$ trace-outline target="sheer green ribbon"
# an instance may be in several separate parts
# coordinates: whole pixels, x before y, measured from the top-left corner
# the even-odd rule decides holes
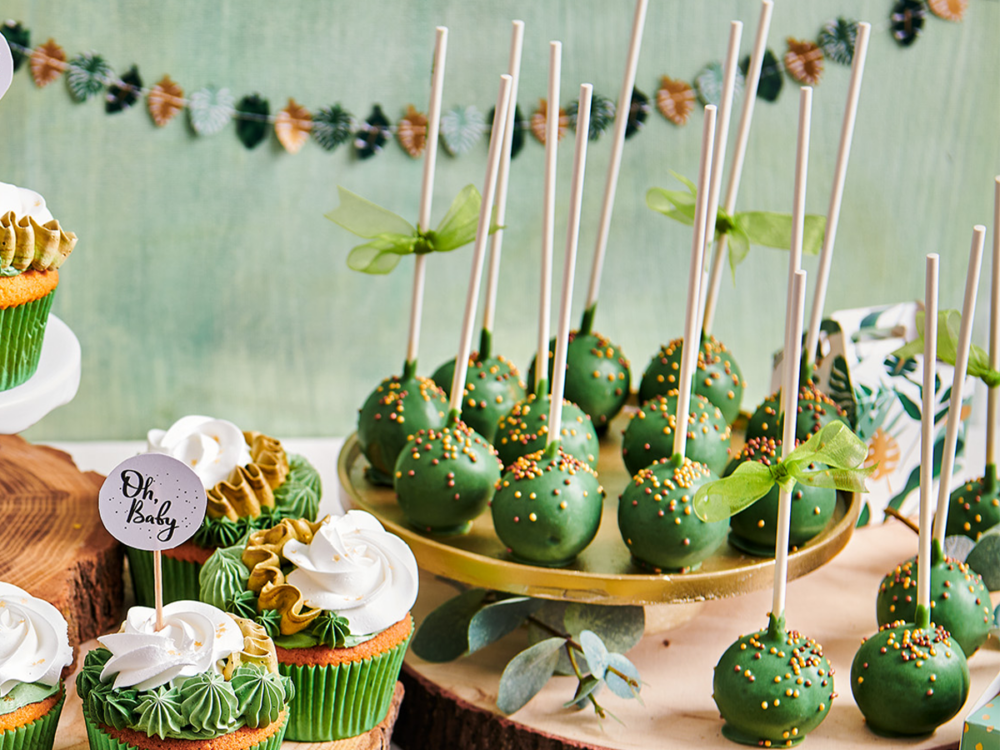
[[[956,310],[943,310],[938,313],[937,359],[954,367],[957,356],[957,350],[961,320],[961,313]],[[1000,371],[992,369],[989,364],[989,354],[983,349],[973,344],[970,348],[967,375],[981,379],[988,388],[1000,387]],[[910,358],[923,353],[925,344],[924,334],[925,324],[925,311],[919,311],[916,316],[917,338],[892,353],[901,360]]]
[[[716,223],[716,242],[724,235],[728,235],[728,262],[733,273],[749,252],[750,244],[786,250],[791,248],[792,214],[755,211],[737,212],[731,215],[719,206]],[[672,175],[687,187],[687,191],[652,188],[647,192],[646,200],[648,207],[686,225],[693,225],[697,192],[696,184],[671,170]],[[803,253],[817,255],[821,248],[826,226],[826,216],[808,215],[804,218]]]
[[[868,447],[842,422],[836,421],[828,424],[807,441],[796,448],[782,461],[770,466],[751,460],[741,463],[729,477],[703,485],[696,493],[693,502],[695,512],[703,521],[712,522],[724,520],[748,507],[768,493],[775,484],[791,492],[797,482],[812,487],[823,487],[855,492],[866,492],[865,480],[877,467],[861,467],[868,454]],[[825,464],[828,468],[810,469],[811,464]]]
[[[372,241],[353,247],[346,262],[351,269],[371,274],[389,274],[405,255],[452,251],[475,240],[482,198],[475,186],[470,184],[460,191],[436,229],[432,230],[420,230],[398,215],[338,185],[339,203],[337,208],[325,214],[327,218],[355,235]],[[491,226],[491,233],[499,227]]]

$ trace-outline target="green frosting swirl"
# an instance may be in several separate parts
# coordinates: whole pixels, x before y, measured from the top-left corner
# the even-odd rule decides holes
[[[289,468],[289,474],[286,478],[286,482],[292,482],[302,484],[312,489],[319,500],[322,495],[322,483],[319,473],[304,456],[297,454],[288,454]]]
[[[199,575],[200,592],[202,601],[224,610],[228,602],[245,590],[249,577],[249,570],[242,561],[243,544],[217,549],[203,565]]]
[[[245,538],[247,534],[255,530],[253,519],[242,518],[237,521],[232,521],[225,517],[215,518],[206,517],[194,536],[193,541],[202,548],[225,547],[235,545]]]
[[[256,616],[256,622],[264,628],[268,636],[273,639],[277,636],[281,634],[280,628],[282,616],[280,611],[271,609],[272,610],[263,610],[260,614]]]
[[[228,732],[238,715],[238,702],[232,686],[219,674],[208,672],[190,678],[180,687],[181,709],[194,733],[202,733],[207,737],[216,736]]]
[[[286,691],[280,675],[270,673],[263,669],[255,666],[241,667],[235,670],[231,683],[237,699],[239,712],[244,717],[247,726],[255,728],[265,726],[277,720],[286,700]]]
[[[350,633],[349,621],[333,612],[324,610],[316,619],[313,624],[311,630],[319,642],[332,648],[343,648],[346,640]]]
[[[307,518],[315,521],[319,507],[319,497],[314,489],[308,485],[293,481],[286,480],[275,492],[276,509],[282,517],[291,518]]]
[[[180,694],[178,689],[161,686],[154,690],[143,694],[138,704],[134,727],[149,736],[158,736],[163,739],[180,737],[185,723],[183,718]]]
[[[120,730],[129,726],[132,721],[132,715],[138,705],[138,691],[131,689],[115,690],[112,682],[102,684],[91,691],[89,695],[88,706],[91,713],[100,723]]]
[[[100,676],[105,664],[112,656],[111,652],[104,648],[97,648],[87,653],[76,681],[77,691],[82,700],[86,701],[91,692],[102,684]]]
[[[242,618],[254,621],[258,618],[257,601],[257,596],[251,591],[241,591],[226,602],[224,609],[227,612]]]
[[[30,704],[42,701],[59,692],[61,688],[61,682],[51,686],[36,682],[37,683],[21,683],[17,685],[0,700],[0,715],[8,714]]]

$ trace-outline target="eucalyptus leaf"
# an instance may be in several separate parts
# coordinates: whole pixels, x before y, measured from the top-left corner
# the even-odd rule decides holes
[[[579,642],[582,648],[589,667],[592,674],[599,676],[603,674],[607,668],[609,653],[604,643],[599,636],[590,630],[583,630],[580,635]]]
[[[539,610],[535,612],[533,618],[539,620],[558,632],[565,632],[564,620],[566,610],[570,604],[566,602],[549,600],[544,602]],[[529,621],[528,626],[528,640],[530,644],[536,644],[552,636],[551,632]],[[574,671],[565,649],[560,652],[555,672],[560,675],[573,675]],[[582,654],[576,653],[577,666],[585,673],[590,671]]]
[[[641,640],[645,625],[645,617],[644,608],[640,606],[609,606],[576,603],[568,605],[564,619],[564,624],[567,632],[577,639],[581,637],[583,630],[593,631],[602,641],[608,651],[619,652],[626,652]]]
[[[969,554],[965,561],[971,568],[982,576],[984,584],[990,592],[1000,591],[1000,526],[996,526],[984,533]]]
[[[500,639],[516,629],[524,622],[525,618],[539,609],[543,601],[526,597],[511,597],[482,607],[473,617],[469,624],[467,637],[468,645],[468,652],[472,653]]]
[[[948,557],[965,563],[969,554],[977,544],[971,539],[963,535],[950,535],[945,538],[943,548],[944,554]]]
[[[586,703],[589,696],[595,693],[600,687],[602,681],[592,675],[588,675],[583,680],[579,682],[575,695],[572,699],[563,704],[563,708],[583,708]]]
[[[500,678],[497,705],[502,712],[509,715],[520,709],[543,688],[553,674],[558,660],[559,651],[563,648],[566,642],[563,638],[553,637],[542,641],[517,654],[507,665]]]
[[[608,659],[608,669],[603,678],[610,691],[620,698],[629,699],[634,698],[641,701],[639,694],[641,687],[641,682],[638,670],[626,657],[619,653],[611,653]],[[613,668],[635,681],[639,685],[634,687],[609,669]]]
[[[488,591],[477,588],[468,590],[444,603],[427,615],[414,636],[411,648],[416,655],[427,661],[437,663],[451,661],[465,654],[468,648],[468,629],[471,621],[480,608]]]

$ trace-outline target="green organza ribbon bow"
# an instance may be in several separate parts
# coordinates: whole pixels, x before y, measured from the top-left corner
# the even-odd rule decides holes
[[[957,349],[962,317],[958,310],[942,310],[938,314],[937,359],[954,367],[957,356]],[[983,349],[973,344],[970,348],[967,375],[981,379],[988,388],[1000,387],[1000,372],[991,368],[989,364],[989,354]],[[902,360],[911,358],[924,352],[925,312],[919,311],[916,316],[917,338],[895,351],[892,354]]]
[[[750,244],[788,250],[791,246],[792,216],[788,214],[756,211],[738,212],[731,215],[719,206],[716,223],[716,241],[723,235],[728,235],[728,258],[731,270],[735,274],[736,266],[743,261],[749,252]],[[648,207],[686,225],[693,225],[697,192],[696,184],[671,170],[672,175],[688,188],[687,192],[653,187],[647,192],[646,199]],[[826,216],[808,215],[804,218],[803,253],[817,255],[821,248],[826,226]]]
[[[843,422],[835,421],[830,423],[791,452],[784,460],[768,466],[753,460],[745,461],[728,477],[702,486],[695,495],[693,503],[696,516],[707,522],[721,521],[743,510],[767,494],[775,484],[790,491],[797,482],[808,486],[831,488],[855,492],[866,492],[865,479],[875,470],[875,466],[861,468],[868,455],[868,447]],[[811,464],[825,464],[828,468],[810,469]]]
[[[351,269],[371,274],[386,274],[392,271],[404,255],[452,251],[475,240],[482,198],[477,189],[471,183],[461,190],[436,229],[421,231],[398,215],[338,185],[340,206],[324,215],[330,220],[356,235],[372,241],[353,247],[346,262]],[[491,233],[498,227],[491,226]]]

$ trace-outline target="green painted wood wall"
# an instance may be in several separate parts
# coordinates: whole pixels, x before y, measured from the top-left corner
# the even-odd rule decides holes
[[[215,137],[195,138],[182,117],[157,130],[143,108],[108,117],[99,102],[73,103],[62,80],[41,91],[21,72],[0,106],[0,180],[40,190],[63,223],[81,238],[64,271],[55,309],[76,331],[84,349],[83,378],[78,397],[27,433],[34,439],[135,438],[186,413],[207,413],[279,435],[342,435],[352,431],[357,408],[378,380],[399,369],[404,355],[412,260],[386,278],[361,277],[344,266],[353,238],[323,218],[341,184],[415,219],[421,167],[393,143],[379,157],[360,163],[344,147],[330,155],[311,142],[295,157],[284,152],[273,137],[252,152],[239,145],[231,126]],[[339,102],[360,117],[377,101],[394,120],[411,102],[425,109],[435,25],[451,27],[444,107],[473,104],[488,111],[506,63],[511,19],[527,22],[520,103],[527,113],[544,94],[548,40],[564,41],[564,105],[584,80],[612,98],[620,86],[633,0],[385,0],[381,2],[229,0],[4,0],[2,14],[28,25],[37,44],[52,36],[70,53],[99,50],[119,72],[135,62],[149,86],[167,72],[189,92],[208,84],[230,87],[237,96],[259,91],[277,111],[292,97],[310,109]],[[923,253],[942,253],[942,303],[958,308],[973,223],[991,224],[992,180],[1000,168],[1000,1],[973,0],[962,25],[929,16],[922,39],[903,50],[888,35],[889,0],[777,1],[769,45],[781,55],[787,36],[814,37],[823,21],[838,15],[870,20],[874,27],[827,306],[831,309],[915,299],[922,291]],[[597,328],[622,344],[640,373],[659,344],[681,333],[690,233],[644,207],[646,189],[670,183],[669,169],[694,177],[702,115],[699,107],[688,126],[678,129],[654,111],[644,131],[626,145]],[[543,148],[531,138],[512,168],[496,348],[526,369],[534,346]],[[749,51],[759,9],[756,0],[651,0],[637,86],[652,96],[663,73],[690,80],[702,65],[723,56],[731,18],[746,23],[743,51]],[[755,249],[721,299],[716,330],[743,363],[750,402],[765,396],[771,353],[780,346],[787,254]],[[788,78],[779,102],[758,104],[739,204],[745,208],[790,210],[798,87]],[[430,259],[420,369],[427,374],[455,351],[470,255],[468,250]],[[807,206],[811,213],[826,212],[849,70],[830,63],[815,95]],[[609,149],[607,137],[590,147],[574,319],[582,307]],[[440,158],[435,196],[435,223],[461,185],[483,181],[485,141],[468,156]],[[559,236],[564,234],[571,153],[568,138],[560,154]]]

